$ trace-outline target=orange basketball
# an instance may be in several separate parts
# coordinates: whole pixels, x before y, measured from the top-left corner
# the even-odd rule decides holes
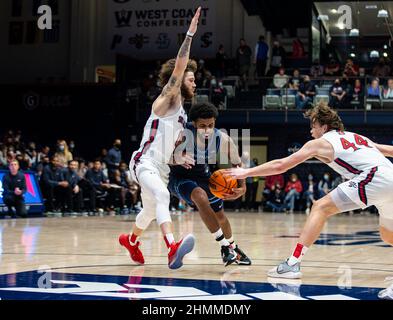
[[[209,188],[212,194],[219,198],[223,198],[225,196],[222,194],[233,194],[232,190],[233,188],[237,188],[237,180],[233,178],[230,176],[224,174],[224,170],[216,170],[211,176],[209,180]]]

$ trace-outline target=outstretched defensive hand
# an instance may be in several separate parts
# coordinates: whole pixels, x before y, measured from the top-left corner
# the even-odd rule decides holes
[[[198,7],[198,8],[192,20],[188,31],[193,34],[195,34],[197,30],[198,22],[199,24],[199,19],[201,11],[201,7]]]

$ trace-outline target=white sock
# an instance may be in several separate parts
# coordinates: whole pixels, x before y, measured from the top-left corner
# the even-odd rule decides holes
[[[230,244],[225,238],[223,234],[221,227],[220,229],[219,229],[215,232],[213,234],[217,242],[219,242],[221,246],[229,246]]]
[[[168,245],[170,245],[175,241],[174,238],[173,234],[171,233],[167,233],[165,236],[165,237],[167,241]]]
[[[293,253],[287,262],[289,266],[292,266],[300,262],[307,251],[308,249],[309,248],[299,243],[298,242]]]
[[[228,239],[227,240],[234,249],[236,246],[236,244],[233,238],[233,236]]]

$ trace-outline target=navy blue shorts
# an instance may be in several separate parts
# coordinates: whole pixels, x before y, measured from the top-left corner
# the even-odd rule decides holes
[[[223,200],[214,196],[210,191],[207,179],[194,179],[196,180],[179,178],[172,176],[170,176],[168,187],[169,191],[178,198],[187,202],[187,204],[193,206],[194,204],[191,199],[191,195],[194,189],[199,187],[203,189],[207,194],[209,201],[210,205],[214,212],[220,212],[223,208]]]

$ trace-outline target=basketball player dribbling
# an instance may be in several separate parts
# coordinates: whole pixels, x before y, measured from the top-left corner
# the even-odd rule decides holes
[[[193,36],[196,32],[201,10],[200,6],[194,15],[183,43],[176,58],[168,61],[163,65],[160,74],[160,81],[164,87],[159,97],[153,102],[151,114],[145,126],[140,148],[133,153],[130,164],[130,169],[134,179],[141,185],[141,195],[144,209],[138,214],[131,234],[122,234],[119,238],[119,243],[129,251],[131,259],[139,264],[144,264],[144,257],[139,247],[141,242],[137,240],[155,218],[164,236],[164,240],[169,251],[168,256],[168,266],[172,269],[179,269],[183,264],[183,257],[193,249],[195,240],[193,235],[188,235],[178,242],[174,240],[172,223],[169,209],[170,195],[167,188],[169,172],[168,164],[178,141],[182,136],[187,118],[183,106],[185,100],[193,98],[196,86],[194,76],[197,66],[194,60],[189,60],[190,49]]]
[[[308,142],[297,152],[288,157],[271,161],[257,167],[249,169],[229,169],[227,173],[239,179],[248,177],[273,175],[282,173],[313,157],[325,163],[341,175],[350,180],[344,182],[328,194],[314,203],[293,253],[289,258],[268,272],[269,277],[295,279],[301,278],[300,265],[302,258],[308,249],[318,238],[328,218],[336,214],[347,211],[366,208],[373,205],[377,207],[379,213],[380,233],[382,240],[393,246],[393,164],[385,157],[393,157],[393,146],[377,144],[365,137],[355,133],[344,131],[344,126],[336,111],[322,103],[305,113],[311,123],[311,134],[314,139]],[[379,293],[380,298],[387,298],[389,288]]]
[[[208,164],[216,163],[217,156],[221,156],[225,157],[222,162],[230,163],[235,167],[241,166],[241,160],[238,154],[238,150],[233,140],[225,133],[219,130],[215,126],[216,120],[218,116],[218,111],[216,107],[210,103],[200,103],[192,106],[189,112],[189,118],[191,122],[187,123],[185,134],[185,141],[176,148],[174,156],[187,152],[194,158],[195,164],[191,167],[176,165],[169,166],[171,170],[168,188],[172,194],[189,204],[197,207],[202,220],[217,241],[221,246],[221,256],[225,266],[229,265],[235,262],[240,265],[250,265],[251,261],[235,242],[233,237],[231,225],[224,212],[224,204],[223,200],[235,200],[241,197],[246,191],[245,180],[239,181],[238,188],[233,189],[231,194],[223,194],[223,197],[218,198],[212,194],[209,188],[209,179],[212,174]]]

